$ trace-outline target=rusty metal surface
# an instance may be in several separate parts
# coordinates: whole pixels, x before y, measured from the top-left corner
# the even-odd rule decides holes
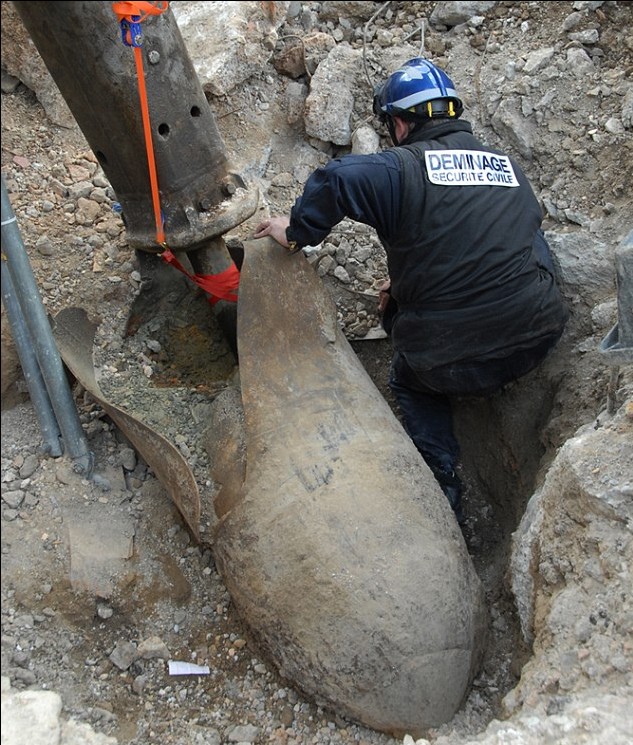
[[[32,40],[105,173],[121,206],[129,247],[157,252],[156,229],[142,112],[139,100],[138,78],[133,50],[122,42],[120,27],[110,1],[102,0],[60,2],[13,2]],[[166,240],[172,250],[188,250],[239,225],[256,211],[259,197],[257,189],[251,189],[229,164],[226,147],[170,7],[161,15],[148,17],[142,24],[142,60],[153,134],[152,145],[158,175]]]
[[[246,242],[238,311],[238,344],[245,433],[246,469],[224,482],[213,545],[215,559],[231,597],[259,645],[286,678],[318,702],[372,728],[398,735],[419,733],[450,720],[463,699],[482,659],[487,621],[483,592],[450,506],[412,442],[367,374],[338,326],[335,307],[313,267],[302,254],[290,255],[271,239]]]
[[[146,424],[105,397],[97,382],[92,357],[94,339],[97,325],[91,322],[82,308],[72,307],[61,311],[53,319],[53,331],[62,359],[70,371],[89,393],[103,408],[138,451],[163,485],[185,520],[195,538],[199,541],[200,497],[199,490],[193,474],[186,461],[177,449],[164,437]]]

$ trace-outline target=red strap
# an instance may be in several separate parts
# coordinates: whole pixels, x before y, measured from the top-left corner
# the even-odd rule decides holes
[[[238,297],[236,293],[239,283],[239,272],[234,263],[227,269],[217,274],[211,275],[189,274],[171,251],[170,249],[166,248],[162,255],[165,260],[188,277],[193,281],[210,296],[209,301],[213,306],[220,298],[232,302],[237,302]]]

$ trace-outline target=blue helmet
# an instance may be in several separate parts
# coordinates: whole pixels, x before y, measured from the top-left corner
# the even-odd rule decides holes
[[[425,59],[419,57],[411,59],[389,77],[386,82],[375,90],[373,110],[375,115],[383,122],[389,117],[395,116],[414,121],[422,121],[433,118],[458,118],[463,113],[463,105],[456,92],[452,82],[446,73]]]

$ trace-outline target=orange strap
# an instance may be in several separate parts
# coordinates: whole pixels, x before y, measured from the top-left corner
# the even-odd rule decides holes
[[[113,2],[112,9],[123,28],[127,29],[124,35],[124,40],[126,44],[133,47],[136,67],[142,118],[148,162],[156,231],[156,239],[159,244],[163,244],[165,240],[158,186],[147,95],[143,65],[143,59],[140,44],[140,38],[132,34],[131,28],[140,23],[151,15],[159,15],[166,11],[168,6],[167,2],[158,3],[148,2]]]
[[[239,284],[239,271],[234,264],[226,270],[216,275],[189,274],[166,245],[159,193],[157,173],[153,144],[148,101],[141,48],[139,24],[150,16],[163,14],[168,8],[168,2],[112,2],[112,8],[120,23],[123,31],[123,40],[126,45],[133,47],[136,67],[150,181],[156,230],[156,242],[164,248],[161,257],[187,276],[211,296],[209,300],[211,304],[216,304],[220,298],[233,302],[237,301],[236,291]]]
[[[150,15],[159,15],[166,11],[169,3],[166,0],[162,2],[112,2],[112,8],[119,21],[125,20],[129,22],[139,23],[143,21]]]
[[[160,202],[157,176],[150,121],[149,112],[143,67],[142,54],[140,47],[134,47],[134,56],[136,65],[139,88],[139,93],[141,101],[141,108],[149,170],[156,231],[156,239],[158,244],[163,244],[165,239]]]

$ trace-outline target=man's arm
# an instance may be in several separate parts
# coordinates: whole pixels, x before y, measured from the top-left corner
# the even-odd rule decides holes
[[[399,176],[396,156],[384,154],[348,156],[334,160],[313,172],[307,181],[302,194],[294,204],[289,218],[275,217],[262,221],[254,233],[256,238],[270,235],[282,245],[289,248],[317,245],[323,241],[335,226],[345,217],[374,227],[380,235],[390,235],[396,230],[399,211]]]

